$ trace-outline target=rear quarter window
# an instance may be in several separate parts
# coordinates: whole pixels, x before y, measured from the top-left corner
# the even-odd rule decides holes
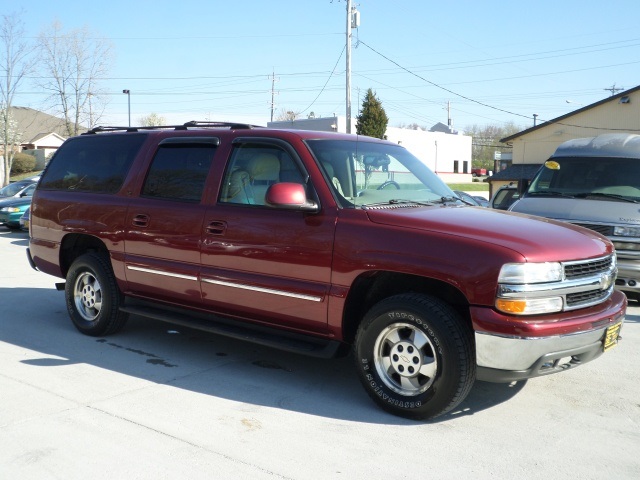
[[[205,145],[188,143],[182,144],[178,143],[172,144],[170,143],[159,147],[150,167],[142,189],[141,196],[160,199],[196,203],[201,201],[207,176],[217,147],[213,144]]]
[[[145,140],[146,135],[129,134],[117,135],[101,135],[81,136],[70,139],[62,145],[47,167],[41,179],[39,188],[47,190],[57,190],[102,193],[115,193],[120,189],[139,150]]]

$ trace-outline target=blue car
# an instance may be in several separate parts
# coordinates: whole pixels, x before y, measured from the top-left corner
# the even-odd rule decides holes
[[[26,195],[22,195],[26,192],[32,192],[27,194],[30,196],[32,194],[34,189],[37,182],[32,179],[24,180],[17,181],[8,185],[4,187],[0,188],[0,200],[11,198],[18,198]]]
[[[10,229],[20,229],[20,219],[24,213],[29,207],[31,203],[33,192],[35,189],[36,184],[31,184],[22,190],[18,195],[19,196],[0,197],[0,225],[3,225]]]

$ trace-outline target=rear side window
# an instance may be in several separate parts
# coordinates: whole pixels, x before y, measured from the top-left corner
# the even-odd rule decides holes
[[[170,200],[182,201],[195,203],[200,202],[204,189],[205,183],[216,149],[216,145],[180,144],[167,144],[159,148],[153,160],[143,186],[142,196]]]
[[[73,138],[64,143],[49,164],[41,179],[39,188],[50,190],[58,190],[99,193],[115,193],[120,189],[134,160],[144,141],[147,136],[134,134],[112,135],[81,136]]]

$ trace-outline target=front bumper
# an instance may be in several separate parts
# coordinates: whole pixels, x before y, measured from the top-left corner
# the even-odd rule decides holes
[[[623,322],[626,309],[626,299],[622,293],[614,292],[606,307],[597,314],[584,317],[582,324],[572,321],[573,331],[567,331],[568,327],[562,328],[560,320],[544,334],[539,327],[537,331],[532,329],[526,332],[527,328],[518,328],[520,334],[497,333],[475,329],[477,372],[477,380],[497,382],[510,382],[563,371],[583,364],[596,358],[602,354],[605,335],[609,327]]]
[[[0,225],[9,225],[17,227],[20,226],[20,219],[24,212],[10,213],[0,212]]]
[[[615,283],[616,288],[622,291],[640,294],[640,253],[636,255],[631,256],[626,252],[618,252],[618,274]]]

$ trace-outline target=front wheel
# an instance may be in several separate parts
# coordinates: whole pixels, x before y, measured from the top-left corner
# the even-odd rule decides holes
[[[385,410],[403,417],[422,420],[436,417],[454,408],[467,396],[475,380],[475,363],[471,330],[450,306],[436,298],[419,294],[400,294],[381,301],[367,313],[358,331],[354,346],[355,358],[360,379],[371,398]]]
[[[92,336],[102,336],[114,333],[120,330],[127,321],[128,315],[119,310],[122,300],[122,295],[117,285],[110,263],[105,256],[92,252],[81,255],[73,263],[66,276],[65,294],[68,312],[75,327],[82,333]]]

